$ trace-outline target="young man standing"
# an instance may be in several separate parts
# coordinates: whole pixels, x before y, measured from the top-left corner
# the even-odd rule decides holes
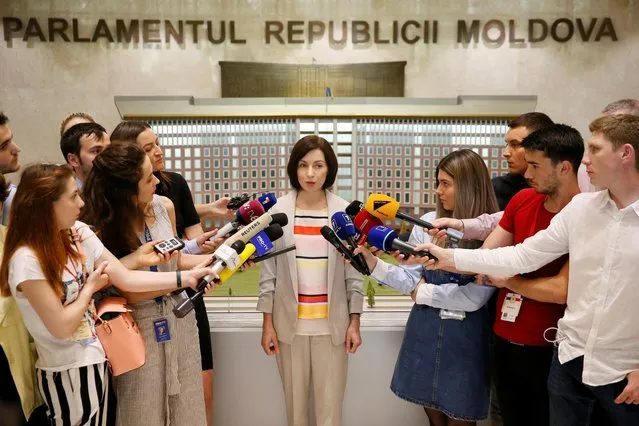
[[[4,175],[18,171],[20,168],[19,157],[20,149],[13,139],[13,134],[8,125],[9,118],[4,113],[0,112],[0,173]],[[10,207],[16,190],[16,185],[10,183],[9,188],[9,194],[4,203],[2,210],[2,214],[0,218],[0,223],[4,225],[8,223]]]
[[[505,279],[492,278],[493,285],[500,287],[496,304],[497,315],[494,321],[494,363],[492,367],[504,426],[542,426],[549,425],[548,396],[546,384],[553,353],[553,346],[543,338],[545,330],[556,326],[565,311],[566,287],[555,286],[553,279],[567,263],[567,256],[563,256],[551,263],[529,274]],[[554,124],[531,134],[522,141],[527,167],[524,177],[531,188],[520,190],[508,204],[499,225],[485,241],[483,248],[495,248],[517,244],[548,226],[552,218],[580,192],[577,180],[577,171],[584,152],[583,140],[576,129],[560,124]]]
[[[110,144],[110,138],[103,126],[96,123],[81,123],[70,127],[63,135],[60,142],[60,147],[63,155],[67,163],[71,165],[76,176],[76,181],[80,190],[88,176],[92,166],[94,158]]]
[[[548,381],[551,426],[586,426],[593,425],[627,426],[639,424],[639,312],[639,293],[636,287],[636,278],[639,274],[639,253],[637,246],[639,235],[639,117],[628,115],[601,116],[590,124],[592,134],[583,163],[593,184],[608,190],[578,195],[555,217],[549,227],[514,247],[505,247],[494,250],[446,250],[429,243],[417,248],[429,250],[438,258],[437,262],[430,261],[430,267],[453,269],[506,276],[533,271],[565,254],[571,253],[566,312],[558,323],[557,342]],[[413,264],[421,260],[409,259]]]
[[[522,146],[522,142],[528,135],[537,130],[544,128],[553,124],[553,122],[546,114],[538,112],[530,112],[521,115],[508,123],[509,129],[505,136],[505,140],[506,146],[503,153],[504,157],[507,161],[509,173],[505,175],[493,178],[492,180],[500,210],[504,210],[512,197],[521,190],[529,187],[524,176],[528,165],[525,159],[525,152]]]

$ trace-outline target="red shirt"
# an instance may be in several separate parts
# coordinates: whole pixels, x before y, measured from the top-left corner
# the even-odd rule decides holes
[[[544,331],[550,327],[556,327],[558,321],[564,314],[565,305],[546,303],[524,298],[518,315],[515,322],[508,322],[501,319],[501,312],[505,297],[510,290],[503,288],[499,291],[497,303],[497,313],[494,325],[494,331],[498,336],[515,343],[538,346],[551,345],[544,338]],[[527,238],[548,227],[555,214],[546,210],[544,206],[546,195],[536,193],[533,189],[524,189],[517,193],[508,204],[499,225],[505,230],[513,234],[513,244],[519,244]],[[564,255],[534,272],[522,275],[527,278],[550,277],[557,275],[564,264],[568,259],[568,255]],[[547,337],[554,338],[554,333],[548,332]]]

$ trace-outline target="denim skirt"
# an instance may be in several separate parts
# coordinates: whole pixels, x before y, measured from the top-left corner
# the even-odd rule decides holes
[[[414,304],[407,322],[404,339],[399,353],[391,383],[391,389],[397,396],[410,402],[440,411],[454,419],[469,421],[479,421],[487,418],[489,403],[489,378],[487,368],[487,347],[489,328],[487,311],[485,306],[474,312],[467,312],[464,320],[440,318],[440,309],[424,305]]]

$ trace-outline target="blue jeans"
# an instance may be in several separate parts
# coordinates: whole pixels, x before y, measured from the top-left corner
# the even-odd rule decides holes
[[[572,360],[562,365],[558,359],[556,348],[555,350],[548,380],[551,426],[639,426],[639,406],[630,404],[615,404],[614,401],[623,390],[627,383],[626,379],[619,382],[601,386],[590,386],[582,383],[583,356]]]

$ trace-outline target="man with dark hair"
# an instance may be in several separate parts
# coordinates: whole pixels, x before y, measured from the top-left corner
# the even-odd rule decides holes
[[[635,426],[639,424],[639,327],[639,294],[635,280],[639,272],[639,253],[636,248],[639,235],[639,117],[626,114],[599,117],[590,124],[592,135],[583,161],[593,184],[607,189],[598,192],[579,194],[557,215],[547,229],[517,245],[496,250],[445,250],[429,243],[416,248],[430,250],[438,259],[433,267],[500,275],[526,273],[569,253],[571,263],[568,286],[567,309],[558,324],[556,340],[558,347],[554,353],[548,384],[550,400],[551,424],[555,426]],[[411,259],[410,263],[422,261]]]
[[[94,158],[110,144],[110,138],[103,126],[96,123],[81,123],[73,126],[64,133],[60,141],[60,147],[63,155],[67,163],[71,165],[76,175],[78,187],[81,188],[87,177],[91,169]]]
[[[5,174],[14,173],[20,169],[19,157],[20,149],[13,139],[13,134],[8,125],[9,118],[4,113],[0,112],[0,173],[4,175]],[[17,187],[13,184],[10,184],[9,189],[9,194],[3,205],[0,223],[4,225],[8,224],[10,207]]]
[[[508,278],[491,277],[491,283],[499,289],[496,305],[497,313],[494,323],[494,361],[493,368],[498,400],[505,426],[543,426],[549,423],[548,393],[546,383],[552,359],[553,345],[544,339],[545,330],[556,326],[563,313],[567,290],[567,286],[556,285],[555,276],[564,268],[567,273],[567,255],[554,262],[527,275]],[[524,177],[531,188],[523,190],[516,194],[508,204],[499,225],[485,241],[484,248],[495,248],[517,244],[548,226],[553,217],[580,192],[577,180],[577,170],[584,152],[584,143],[578,131],[566,125],[554,124],[532,133],[522,141],[527,167]]]
[[[508,125],[509,129],[505,136],[506,147],[502,153],[508,164],[509,174],[492,178],[492,182],[500,210],[504,210],[511,199],[520,191],[529,187],[524,176],[528,166],[525,157],[525,152],[522,146],[522,141],[533,132],[553,124],[552,120],[545,114],[540,112],[530,112],[521,115],[510,121]],[[502,424],[499,404],[495,395],[495,387],[492,383],[490,415],[493,426],[498,426]],[[496,295],[488,303],[491,320],[495,317]],[[494,343],[491,338],[491,357]]]
[[[552,125],[553,122],[546,114],[538,112],[530,112],[517,117],[508,123],[509,129],[505,136],[506,147],[503,153],[504,158],[507,160],[509,171],[506,175],[493,178],[493,184],[500,209],[503,210],[514,195],[522,189],[529,188],[523,176],[527,167],[524,151],[521,145],[523,140],[531,133],[542,128]]]

